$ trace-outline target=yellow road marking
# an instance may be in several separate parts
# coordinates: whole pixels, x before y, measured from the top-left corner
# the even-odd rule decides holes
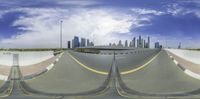
[[[93,72],[104,75],[108,75],[108,72],[107,72],[96,70],[92,68],[90,68],[90,67],[83,64],[74,57],[68,52],[67,53],[68,55],[81,66]],[[150,60],[143,65],[138,67],[139,68],[137,68],[130,70],[119,73],[123,75],[132,73],[137,71],[145,67],[149,64],[155,59],[157,58],[160,52],[156,55]]]
[[[155,59],[157,58],[160,53],[160,52],[156,55],[150,60],[141,66],[140,66],[137,68],[127,71],[121,72],[122,75],[132,73],[137,71],[145,67],[149,64]]]
[[[91,71],[99,74],[106,75],[108,74],[108,72],[100,71],[93,69],[85,65],[80,62],[70,54],[68,52],[68,55],[80,65],[85,68]]]

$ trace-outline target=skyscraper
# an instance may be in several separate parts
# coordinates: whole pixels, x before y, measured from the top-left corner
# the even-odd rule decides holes
[[[141,39],[141,47],[139,48],[143,48],[144,46],[144,41],[145,40]]]
[[[147,48],[150,48],[150,37],[148,36]]]
[[[132,47],[137,47],[135,46],[136,40],[135,36],[132,41]]]
[[[71,43],[72,42],[68,41],[68,49],[71,48]]]
[[[119,42],[117,46],[122,47],[123,47],[121,40],[119,40]]]
[[[138,48],[142,48],[143,46],[143,41],[140,35],[139,37],[138,44]]]
[[[179,42],[178,49],[181,49],[181,42]]]
[[[160,48],[159,42],[155,42],[155,48]]]
[[[94,46],[94,43],[92,42],[90,42],[90,46]]]
[[[73,41],[72,39],[73,44],[73,48],[75,48],[79,47],[80,43],[79,42],[79,37],[75,36],[74,37]]]
[[[80,45],[81,47],[85,47],[86,45],[86,39],[85,38],[81,38],[81,42]]]
[[[129,42],[129,47],[134,47],[132,45],[132,41]]]
[[[90,46],[90,42],[88,38],[87,41],[87,46]]]
[[[111,42],[110,44],[109,42],[109,46],[112,46]]]
[[[128,47],[128,42],[129,41],[125,40],[125,47]]]
[[[139,48],[139,39],[137,39],[137,48]]]

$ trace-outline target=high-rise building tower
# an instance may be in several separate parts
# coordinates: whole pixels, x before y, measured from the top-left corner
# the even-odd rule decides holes
[[[135,36],[132,41],[132,47],[137,47],[135,46],[136,40]]]
[[[88,38],[87,41],[87,46],[90,46],[90,42]]]
[[[120,39],[119,42],[117,46],[122,47],[123,47],[122,42]]]
[[[132,41],[129,42],[129,47],[133,47]]]
[[[141,36],[139,36],[138,48],[142,48],[143,46],[142,42],[143,43]]]
[[[139,48],[144,48],[144,41],[145,40],[141,39],[141,47]]]
[[[144,41],[143,44],[143,48],[147,48],[147,46],[145,45],[147,45],[145,40],[142,41]]]
[[[71,47],[71,42],[69,40],[67,44],[68,44],[68,49],[72,48]]]
[[[86,39],[85,38],[81,38],[81,42],[80,45],[81,47],[85,47],[86,45]]]
[[[139,48],[139,39],[137,39],[137,48]]]
[[[128,42],[129,41],[125,40],[125,47],[128,47]]]
[[[76,48],[80,46],[79,39],[79,37],[75,36],[74,37],[73,41],[72,39],[73,44],[73,48]]]
[[[181,49],[181,42],[179,42],[178,49]]]
[[[94,43],[92,42],[90,42],[90,46],[94,46]]]
[[[109,46],[112,46],[111,42],[110,44],[109,42]]]
[[[147,48],[150,48],[150,37],[148,36]]]
[[[155,48],[160,48],[159,42],[155,42]]]

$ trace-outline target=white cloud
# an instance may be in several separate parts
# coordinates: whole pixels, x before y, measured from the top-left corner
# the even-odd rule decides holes
[[[133,26],[135,27],[144,26],[144,22],[142,25],[140,21],[147,21],[148,19],[149,18],[139,17],[120,12],[115,11],[111,9],[79,9],[64,9],[56,8],[58,9],[32,8],[19,8],[21,9],[17,9],[17,11],[22,11],[28,14],[28,18],[27,16],[23,16],[21,17],[13,23],[13,27],[14,26],[22,25],[26,27],[22,27],[18,28],[26,31],[24,32],[20,32],[8,39],[2,39],[0,42],[0,46],[3,47],[58,47],[59,45],[59,33],[60,29],[59,22],[61,20],[63,20],[63,43],[66,47],[67,43],[66,45],[67,40],[71,40],[75,35],[82,37],[88,38],[95,41],[95,44],[99,45],[104,44],[108,44],[108,42],[113,42],[117,40],[118,39],[124,39],[119,37],[118,37],[114,34],[119,33],[128,33],[132,27]]]
[[[87,6],[97,4],[99,4],[99,2],[92,0],[67,0],[69,1],[65,0],[60,0],[62,1],[58,1],[57,4],[67,5],[71,5],[82,6]]]
[[[139,14],[140,15],[149,14],[160,15],[164,14],[164,12],[155,10],[148,9],[136,8],[132,8],[131,10],[135,13]]]
[[[168,5],[167,12],[169,14],[171,14],[175,16],[184,15],[192,13],[198,17],[199,19],[200,17],[200,9],[198,8],[191,8],[193,9],[185,7],[180,5],[181,4],[176,3],[174,4],[172,4]],[[194,2],[192,3],[200,4],[200,1],[186,1],[183,3],[189,3]]]

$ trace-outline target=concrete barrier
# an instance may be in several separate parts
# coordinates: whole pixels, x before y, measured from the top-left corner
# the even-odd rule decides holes
[[[36,52],[30,51],[25,52],[15,51],[1,51],[0,54],[0,65],[8,66],[12,66],[13,64],[13,54],[19,54],[19,66],[26,66],[38,63],[44,61],[53,57],[54,55],[53,56],[53,51],[34,51]]]
[[[12,66],[13,60],[13,56],[11,52],[5,51],[1,51],[0,54],[0,65],[7,66]]]

